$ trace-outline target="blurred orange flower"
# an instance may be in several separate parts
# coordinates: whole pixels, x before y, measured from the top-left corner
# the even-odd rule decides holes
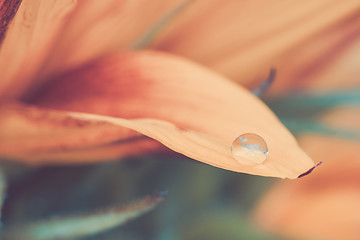
[[[0,157],[16,160],[30,164],[65,164],[101,161],[142,153],[172,150],[207,164],[234,171],[273,177],[296,178],[314,168],[314,163],[299,147],[295,139],[264,103],[247,90],[259,86],[270,67],[275,66],[279,71],[276,81],[269,90],[268,96],[273,97],[280,93],[291,94],[299,89],[314,92],[358,87],[360,42],[360,4],[358,0],[339,1],[335,0],[301,1],[276,0],[270,3],[262,0],[246,1],[194,0],[154,1],[106,0],[0,0]],[[255,214],[259,224],[269,231],[292,238],[357,239],[360,219],[358,215],[359,201],[358,157],[359,142],[307,134],[299,138],[301,146],[317,162],[321,160],[325,163],[321,170],[304,179],[280,183],[262,200]],[[234,139],[243,133],[256,133],[264,139],[269,149],[267,159],[259,165],[250,157],[237,161],[231,154],[231,146]],[[320,120],[330,126],[359,129],[359,109],[343,107],[327,113]]]
[[[311,156],[318,154],[323,150],[323,156],[335,155],[338,159],[326,159],[326,163],[322,166],[321,171],[317,171],[304,179],[294,182],[282,182],[275,186],[260,202],[255,214],[256,222],[267,231],[294,239],[321,239],[336,240],[345,239],[347,240],[358,239],[360,224],[359,207],[360,195],[359,186],[360,182],[359,175],[360,167],[358,154],[354,150],[359,148],[358,142],[355,149],[354,143],[321,137],[316,137],[311,140],[311,148],[318,147],[317,153]],[[331,151],[331,154],[328,153],[324,154],[324,151]],[[318,144],[313,140],[319,140]]]
[[[144,7],[145,1],[103,1],[47,1],[43,0],[29,1],[23,0],[4,37],[0,54],[0,67],[2,74],[0,89],[2,100],[1,123],[1,153],[3,157],[20,159],[29,163],[44,163],[48,164],[91,161],[157,149],[160,145],[139,134],[149,136],[176,151],[203,162],[230,170],[268,176],[295,178],[315,165],[298,147],[296,141],[263,103],[243,88],[230,82],[223,77],[188,60],[158,52],[143,52],[127,53],[123,50],[160,15],[174,7],[173,3],[155,2],[162,8],[152,11]],[[251,158],[239,163],[232,157],[230,149],[233,140],[239,135],[248,132],[258,134],[264,138],[270,150],[267,159],[261,164],[254,163]],[[134,21],[140,17],[138,10],[150,12],[142,21]],[[67,111],[100,114],[96,115],[72,114]],[[121,30],[116,35],[112,30],[117,24]],[[131,32],[126,31],[133,20],[135,24]],[[183,2],[181,8],[190,2]]]
[[[51,1],[39,0],[33,1],[23,0],[16,15],[12,7],[4,10],[12,12],[5,20],[15,15],[4,35],[0,52],[1,92],[1,145],[0,152],[3,157],[21,159],[30,163],[49,163],[92,161],[159,149],[159,144],[141,135],[149,136],[176,151],[203,162],[230,170],[268,176],[295,178],[314,166],[313,162],[299,149],[295,140],[264,104],[240,86],[230,82],[214,70],[248,86],[254,86],[270,65],[278,64],[280,68],[289,63],[287,54],[330,36],[339,22],[349,27],[341,31],[343,38],[332,36],[329,44],[321,49],[320,55],[354,33],[354,9],[359,6],[357,1],[324,1],[296,3],[278,1],[266,8],[258,8],[264,4],[260,1],[247,2],[229,1],[226,5],[219,1],[153,1],[151,6],[144,1],[95,1],[73,0]],[[240,164],[231,156],[230,145],[238,135],[249,132],[258,134],[264,138],[269,148],[269,155],[263,164],[254,164],[251,159],[243,159],[248,164]],[[131,49],[139,49],[145,47],[171,52],[187,58],[157,52],[141,51],[127,52]],[[307,71],[312,53],[303,54],[301,69]],[[292,75],[279,75],[278,85],[283,87],[285,80]],[[97,114],[101,115],[72,114],[67,111]],[[208,68],[195,64],[192,60],[199,62]]]
[[[285,68],[285,71],[293,71],[295,80],[303,80],[296,82],[288,82],[294,87],[302,86],[314,93],[319,92],[323,94],[327,91],[338,92],[353,89],[352,95],[342,96],[347,99],[354,99],[350,105],[340,104],[321,113],[315,111],[317,121],[333,129],[337,129],[346,131],[347,138],[340,137],[335,133],[332,137],[314,133],[303,134],[298,137],[299,145],[316,161],[323,161],[322,169],[300,180],[293,182],[281,182],[275,185],[259,202],[254,213],[255,222],[266,231],[292,239],[320,239],[337,240],[344,239],[349,240],[358,239],[360,226],[359,209],[360,194],[359,189],[360,180],[357,174],[360,170],[358,150],[360,146],[359,142],[360,130],[360,113],[357,101],[359,94],[356,90],[359,86],[358,77],[359,73],[360,31],[359,33],[360,19],[359,14],[360,2],[353,9],[353,14],[349,13],[345,21],[340,21],[324,32],[323,36],[328,38],[311,41],[296,51],[299,55],[287,64],[295,67]],[[315,65],[304,68],[295,69],[296,65],[302,66],[306,61]],[[290,86],[284,85],[274,91],[274,93]],[[329,107],[331,101],[336,102],[335,97],[327,99]],[[310,102],[309,107],[317,104]]]
[[[358,140],[332,138],[314,134],[305,134],[299,138],[300,143],[304,150],[315,160],[323,160],[324,164],[320,170],[299,181],[281,182],[271,189],[260,202],[255,212],[255,221],[267,231],[293,239],[303,239],[354,240],[359,238],[360,218],[359,213],[360,189],[359,191],[360,181],[359,175],[360,167],[360,158],[358,151],[360,144]],[[360,109],[353,106],[335,109],[325,114],[322,120],[331,126],[345,127],[354,131],[360,131]]]

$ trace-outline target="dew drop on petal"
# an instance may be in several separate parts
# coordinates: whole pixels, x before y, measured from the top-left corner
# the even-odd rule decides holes
[[[268,152],[268,148],[266,143],[263,138],[256,134],[252,133],[247,133],[237,137],[232,144],[231,149],[232,154],[235,159],[240,163],[246,165],[253,165],[260,164],[266,160]]]

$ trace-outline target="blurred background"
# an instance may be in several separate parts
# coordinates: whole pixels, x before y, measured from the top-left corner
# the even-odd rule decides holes
[[[47,167],[25,172],[11,181],[4,208],[3,219],[7,224],[45,219],[54,216],[65,214],[73,214],[98,208],[127,203],[166,188],[168,192],[166,199],[150,212],[132,221],[121,227],[84,239],[175,239],[276,239],[261,233],[252,223],[249,217],[254,206],[264,190],[269,187],[274,179],[230,172],[200,163],[180,156],[168,157],[164,159],[154,156],[141,156],[135,158],[114,162],[82,166],[56,167]]]

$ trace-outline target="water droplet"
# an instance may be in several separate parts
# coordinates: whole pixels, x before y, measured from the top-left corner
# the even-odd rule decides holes
[[[268,148],[266,143],[263,138],[256,134],[251,133],[247,133],[239,136],[235,139],[231,147],[232,154],[237,161],[242,164],[247,165],[253,165],[260,164],[266,160],[268,152]]]

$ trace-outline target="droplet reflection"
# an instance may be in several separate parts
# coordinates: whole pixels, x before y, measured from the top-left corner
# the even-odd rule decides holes
[[[235,139],[231,147],[232,154],[237,161],[242,164],[247,165],[253,165],[260,164],[266,160],[268,152],[268,148],[266,143],[263,138],[256,134],[252,133],[248,133],[239,136]]]

